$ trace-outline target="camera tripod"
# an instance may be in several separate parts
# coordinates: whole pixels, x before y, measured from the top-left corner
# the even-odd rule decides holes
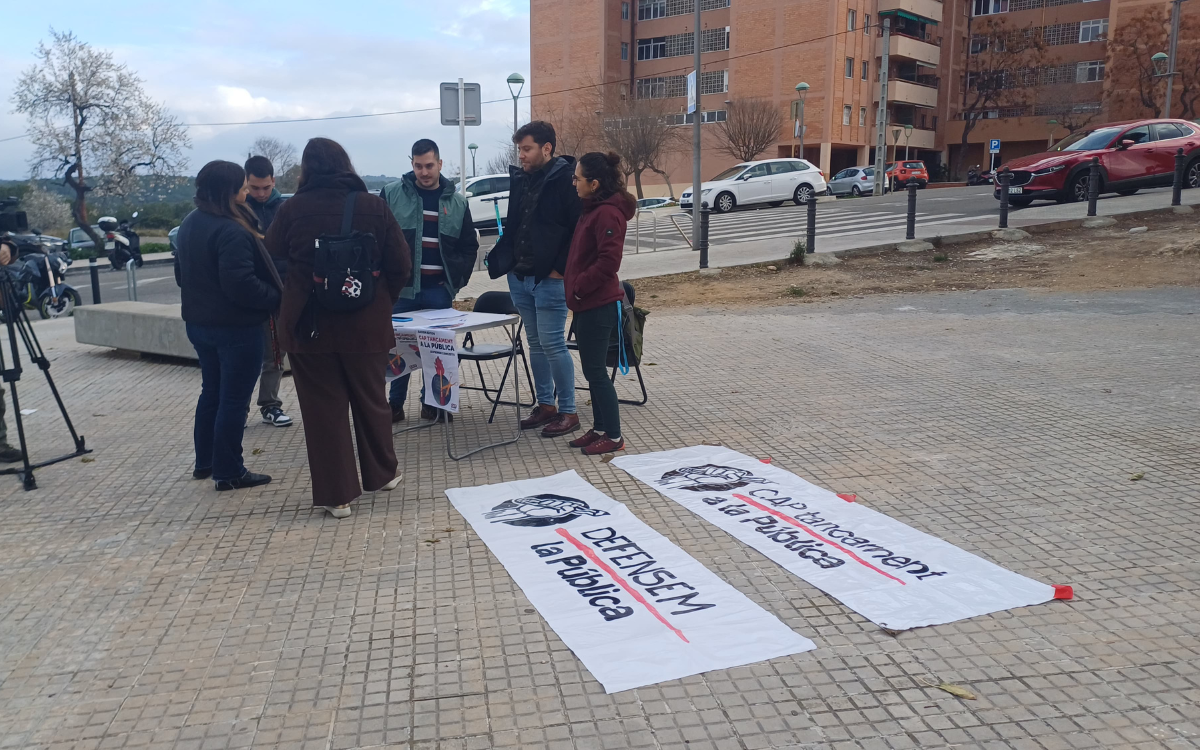
[[[85,445],[84,437],[77,434],[58,391],[49,372],[50,364],[32,328],[13,278],[7,269],[0,269],[0,303],[3,307],[4,324],[7,331],[10,362],[6,359],[3,340],[0,340],[0,374],[10,393],[22,457],[23,467],[0,469],[0,474],[14,474],[21,477],[25,491],[36,489],[34,470],[92,452]],[[19,337],[30,359],[43,373],[73,440],[75,449],[72,453],[36,463],[30,463],[28,448],[19,399],[17,385],[22,373],[18,342]]]

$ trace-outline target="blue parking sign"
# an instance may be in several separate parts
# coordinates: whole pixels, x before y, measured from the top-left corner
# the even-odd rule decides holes
[[[1000,139],[991,139],[989,142],[989,153],[995,154],[999,153],[1001,145]]]

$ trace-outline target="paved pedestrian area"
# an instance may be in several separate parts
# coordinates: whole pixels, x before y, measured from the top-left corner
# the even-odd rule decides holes
[[[648,407],[623,409],[630,451],[651,451],[714,441],[765,459],[1027,576],[1074,587],[1076,598],[892,636],[611,466],[535,436],[457,464],[445,458],[440,426],[397,438],[406,477],[400,490],[362,497],[352,518],[340,522],[313,511],[301,430],[251,424],[244,438],[249,466],[278,477],[264,489],[216,494],[210,482],[191,481],[191,413],[200,378],[194,366],[142,360],[73,343],[70,320],[36,324],[72,414],[96,453],[38,472],[39,490],[26,494],[12,477],[0,477],[0,748],[691,748],[1200,748],[1200,380],[1200,296],[1192,289],[1067,296],[1008,291],[872,298],[748,311],[652,311],[647,330]],[[795,630],[815,640],[816,651],[606,696],[442,495],[445,488],[535,477],[573,468]],[[27,369],[19,385],[35,452],[44,457],[69,447],[39,373]],[[925,686],[922,680],[956,683],[979,695],[973,702]],[[460,416],[464,439],[473,439],[481,409]],[[290,378],[283,387],[288,408],[298,417]]]

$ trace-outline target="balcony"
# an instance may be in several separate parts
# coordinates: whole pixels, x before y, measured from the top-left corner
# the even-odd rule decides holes
[[[940,23],[942,19],[942,3],[938,0],[878,0],[878,12],[883,14],[903,12],[931,20]]]
[[[901,79],[889,79],[888,86],[888,99],[889,103],[908,104],[928,108],[935,108],[937,104],[938,90],[936,85],[927,85]],[[874,99],[879,100],[877,91]]]
[[[935,67],[939,65],[940,55],[939,38],[927,35],[923,38],[908,35],[901,33],[893,33],[890,38],[889,55],[891,59],[903,59],[917,61]],[[879,53],[877,57],[881,57],[881,47]]]

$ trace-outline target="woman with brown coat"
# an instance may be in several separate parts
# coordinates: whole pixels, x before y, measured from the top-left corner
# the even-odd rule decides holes
[[[265,241],[271,254],[289,261],[278,325],[280,344],[289,356],[303,420],[315,506],[323,507],[339,519],[350,515],[349,503],[365,491],[391,490],[400,482],[392,434],[391,412],[386,398],[384,374],[388,353],[396,344],[390,318],[392,307],[411,275],[411,254],[393,214],[385,202],[369,193],[343,148],[331,139],[313,138],[303,152],[298,191],[279,208]],[[334,312],[316,305],[316,337],[297,335],[297,327],[312,290],[316,238],[340,235],[344,207],[348,192],[357,192],[352,229],[375,236],[379,274],[372,303],[353,312]],[[356,441],[362,481],[353,451]],[[350,413],[354,422],[354,442],[351,437]]]

